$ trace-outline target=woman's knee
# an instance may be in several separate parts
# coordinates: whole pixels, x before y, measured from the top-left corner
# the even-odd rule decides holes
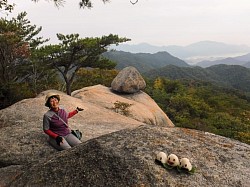
[[[73,147],[74,146],[78,145],[78,144],[82,143],[77,137],[72,134],[68,134],[70,135],[67,135],[66,140],[68,141],[69,145]]]
[[[63,138],[63,142],[58,145],[56,141],[54,141],[56,140],[51,138],[50,137],[49,142],[52,146],[58,150],[64,150],[72,148],[71,147],[65,138]]]

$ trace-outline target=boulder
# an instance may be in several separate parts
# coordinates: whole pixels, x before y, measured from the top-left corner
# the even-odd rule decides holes
[[[118,74],[114,79],[111,84],[112,89],[115,91],[123,93],[134,93],[138,92],[146,87],[146,84],[144,80],[140,74],[137,70],[137,69],[131,66],[130,66],[121,70]]]
[[[108,186],[162,186],[211,187],[220,187],[225,186],[232,187],[239,186],[246,187],[250,185],[249,158],[250,146],[246,144],[227,138],[204,132],[175,127],[173,128],[145,125],[132,129],[126,129],[96,138],[87,141],[69,150],[59,152],[55,155],[47,158],[47,160],[38,163],[24,170],[13,182],[10,186]],[[190,159],[191,163],[196,169],[192,175],[183,171],[179,172],[176,168],[168,169],[165,168],[155,162],[156,153],[161,151],[167,154],[175,154],[180,158],[186,157]]]

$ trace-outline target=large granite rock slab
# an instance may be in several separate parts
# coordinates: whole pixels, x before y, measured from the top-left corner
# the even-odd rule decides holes
[[[129,114],[125,117],[131,118],[144,123],[154,125],[160,125],[173,127],[174,125],[168,117],[160,108],[156,103],[149,95],[142,91],[132,94],[120,94],[112,92],[112,89],[101,85],[95,85],[97,86],[87,87],[74,91],[72,94],[73,97],[78,98],[83,101],[86,101],[92,104],[104,109],[104,111],[108,109],[115,112],[115,103],[118,102],[127,104],[132,105],[128,108]]]
[[[16,179],[10,186],[111,186],[163,186],[161,187],[169,186],[174,187],[178,186],[193,187],[225,187],[223,186],[232,187],[240,186],[248,187],[250,183],[249,161],[250,159],[250,146],[246,144],[216,135],[199,131],[180,128],[173,128],[154,126],[141,126],[134,129],[126,129],[96,138],[92,139],[69,150],[59,152],[55,155],[48,157],[46,161],[40,162],[27,169],[20,175]],[[155,163],[155,152],[162,151],[167,154],[174,153],[180,158],[185,157],[189,158],[193,166],[197,168],[195,174],[180,173],[174,168],[168,170]]]

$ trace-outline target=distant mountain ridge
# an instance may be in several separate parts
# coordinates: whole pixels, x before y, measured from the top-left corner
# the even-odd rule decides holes
[[[144,76],[151,78],[161,77],[165,77],[171,79],[182,79],[199,80],[213,83],[217,85],[229,88],[232,88],[248,92],[250,92],[250,69],[237,65],[224,65],[220,64],[222,65],[216,65],[206,68],[202,68],[197,66],[195,67],[179,67],[171,65],[166,66],[162,68],[152,70],[144,73]]]
[[[195,43],[185,46],[170,45],[168,46],[156,46],[145,43],[136,44],[136,45],[122,44],[113,47],[117,50],[134,53],[156,53],[162,51],[166,51],[172,55],[185,60],[186,59],[191,57],[200,56],[217,56],[221,55],[221,56],[225,55],[234,54],[245,53],[249,53],[250,51],[250,47],[246,45],[236,45],[226,44],[221,42],[209,41],[202,41]]]
[[[248,54],[236,57],[234,58],[237,60],[245,62],[250,62],[250,53],[248,53]]]
[[[237,89],[248,92],[250,92],[250,68],[250,53],[232,58],[228,58],[215,61],[204,61],[196,65],[200,66],[191,66],[184,61],[178,58],[173,56],[167,52],[158,52],[154,54],[148,53],[133,53],[121,51],[111,51],[103,54],[105,57],[117,63],[116,69],[122,69],[128,66],[134,66],[141,73],[145,76],[151,78],[159,77],[160,76],[172,79],[191,79],[214,83],[220,86]]]
[[[154,54],[146,53],[136,53],[136,54],[128,52],[120,51],[111,51],[103,54],[103,56],[113,61],[117,62],[117,63],[116,69],[122,69],[128,66],[133,66],[138,69],[141,73],[149,71],[153,69],[164,67],[167,65],[173,65],[181,67],[188,67],[189,65],[184,61],[173,56],[166,52],[159,52]]]
[[[204,68],[207,67],[220,64],[233,65],[240,65],[245,67],[250,68],[250,53],[248,53],[248,54],[240,56],[235,57],[231,57],[223,59],[211,61],[207,60],[199,62],[196,64],[197,66],[204,67]]]

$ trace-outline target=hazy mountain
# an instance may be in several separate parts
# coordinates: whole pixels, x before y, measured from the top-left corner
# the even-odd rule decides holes
[[[167,65],[173,65],[181,67],[187,67],[189,66],[186,62],[175,57],[166,52],[159,52],[154,54],[146,53],[132,53],[120,51],[112,51],[108,52],[105,52],[103,56],[117,63],[116,69],[122,69],[128,66],[133,66],[138,69],[141,73],[157,68],[159,68],[163,67]]]
[[[236,57],[233,58],[240,61],[249,62],[250,62],[250,53],[248,53],[248,54]]]
[[[243,67],[250,68],[250,62],[248,62],[242,66],[245,66]]]
[[[231,58],[227,58],[220,60],[210,61],[206,60],[208,61],[202,61],[196,64],[197,66],[204,67],[209,67],[215,65],[221,64],[230,65],[238,65],[245,66],[243,65],[247,63],[246,62],[235,59],[237,58],[233,58],[229,57]]]
[[[119,44],[118,46],[114,46],[112,47],[119,51],[123,51],[133,53],[156,53],[162,51],[166,51],[166,46],[157,46],[151,45],[147,43],[142,43],[133,45],[125,44]]]
[[[206,68],[202,68],[197,66],[195,67],[179,67],[171,65],[166,66],[162,68],[155,69],[144,73],[144,75],[150,78],[155,78],[161,76],[161,77],[165,77],[171,79],[186,79],[199,80],[211,82],[224,87],[232,88],[250,92],[250,69],[237,65],[224,65],[220,64],[222,65],[217,65]]]
[[[235,57],[231,57],[223,59],[217,60],[207,60],[196,63],[197,66],[206,67],[207,67],[220,64],[233,65],[239,65],[249,68],[249,63],[247,62],[250,62],[250,53],[248,53],[248,54],[240,56]]]
[[[182,59],[184,59],[197,56],[197,57],[206,56],[230,56],[230,54],[238,54],[249,53],[250,51],[250,47],[245,45],[234,45],[211,41],[203,41],[195,43],[185,46],[170,45],[168,46],[155,46],[145,43],[138,44],[136,45],[122,44],[112,47],[118,50],[134,53],[155,53],[161,51],[166,51],[172,55]]]
[[[242,53],[246,52],[250,52],[250,47],[249,47],[245,45],[235,45],[227,44],[219,42],[209,41],[201,41],[187,46],[185,47],[187,51],[188,51],[190,56],[216,56],[230,54]],[[170,53],[172,52],[170,51],[169,51]]]

